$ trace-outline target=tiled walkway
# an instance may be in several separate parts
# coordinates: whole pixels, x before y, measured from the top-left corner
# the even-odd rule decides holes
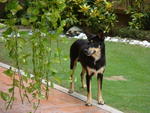
[[[95,106],[93,106],[89,107],[85,106],[85,102],[82,101],[67,94],[59,91],[55,89],[50,89],[49,95],[49,99],[47,100],[42,100],[40,106],[37,111],[36,113],[110,113],[108,112],[103,110]],[[16,99],[12,109],[7,111],[5,111],[4,106],[5,106],[4,101],[3,102],[0,98],[0,113],[28,113],[32,111],[32,107],[31,104],[26,101],[22,105],[19,96],[18,90],[16,90],[15,95],[17,99]],[[6,91],[9,86],[10,85],[7,85],[11,83],[11,81],[3,72],[5,69],[1,67],[0,68],[0,90]]]

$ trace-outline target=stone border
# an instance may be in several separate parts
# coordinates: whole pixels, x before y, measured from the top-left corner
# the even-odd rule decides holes
[[[56,84],[54,84],[54,88],[62,92],[72,96],[79,99],[83,101],[87,101],[86,100],[87,97],[76,92],[75,92],[72,94],[68,94],[68,89]],[[97,107],[107,111],[111,113],[123,113],[123,112],[112,107],[105,104],[106,105],[98,105],[96,100],[93,99],[93,100],[92,104]],[[18,70],[15,68],[9,65],[5,64],[1,62],[0,63],[0,67],[7,68],[5,69],[10,69],[11,67],[12,70],[17,72]],[[20,70],[20,72],[23,76],[24,75],[24,71],[22,70]],[[45,85],[45,81],[41,81],[44,83]],[[32,76],[35,76],[31,74],[29,74]]]
[[[129,38],[122,38],[117,36],[113,37],[111,37],[107,36],[106,38],[105,36],[105,41],[112,42],[117,42],[124,43],[132,45],[138,45],[146,48],[150,48],[150,42],[149,42],[145,40],[142,41]],[[87,39],[87,36],[83,33],[81,33],[77,36],[71,37],[69,38],[83,39]]]
[[[115,36],[117,37],[106,37],[106,39],[104,40],[111,42],[117,42],[124,43],[132,45],[138,45],[146,48],[150,48],[150,42],[149,42],[145,40],[142,41],[129,38],[122,38]]]

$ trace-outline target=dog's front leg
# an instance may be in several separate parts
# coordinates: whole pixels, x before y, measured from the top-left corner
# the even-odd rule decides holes
[[[82,71],[80,75],[81,77],[82,88],[85,88],[86,87],[85,80],[85,73],[86,71],[82,65]]]
[[[70,94],[74,92],[74,70],[75,69],[71,70],[70,81],[70,87],[68,93],[70,93]]]
[[[92,104],[92,98],[91,85],[91,79],[93,74],[89,74],[91,75],[87,74],[86,76],[86,80],[87,90],[87,100],[86,104],[87,106],[91,106]]]
[[[97,75],[98,87],[98,104],[99,104],[103,105],[104,103],[104,101],[102,97],[102,86],[103,74],[99,74]]]

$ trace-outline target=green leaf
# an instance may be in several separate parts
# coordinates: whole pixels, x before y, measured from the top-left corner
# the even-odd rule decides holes
[[[40,8],[41,7],[47,7],[47,3],[44,1],[39,1]]]
[[[30,15],[32,14],[32,9],[34,8],[30,7],[27,9],[27,14]]]
[[[31,87],[26,87],[26,89],[28,93],[31,93],[35,90]]]
[[[14,89],[14,87],[8,89],[9,93],[12,93]]]
[[[56,76],[53,78],[58,84],[61,84],[61,78]]]
[[[8,27],[10,28],[5,29],[7,30],[3,32],[3,35],[7,35],[6,36],[11,34],[12,32],[12,28]]]
[[[14,79],[14,86],[19,87],[20,82],[18,81],[20,80]]]
[[[29,21],[31,22],[35,22],[37,20],[37,16],[33,16],[31,17],[30,17]]]
[[[7,26],[4,24],[0,23],[0,29],[5,28]]]
[[[51,80],[50,84],[51,88],[54,88],[54,84]]]
[[[39,13],[39,9],[35,8],[33,9],[32,10],[32,14],[34,15],[38,15]]]
[[[36,89],[40,89],[40,84],[38,83],[36,83],[32,86]]]
[[[15,58],[16,52],[15,53],[14,48],[11,48],[13,46],[10,47],[11,49],[10,48],[9,55],[11,58]]]
[[[55,69],[53,68],[49,69],[51,70],[52,75],[54,75],[58,73],[59,72]]]
[[[21,23],[24,25],[29,25],[29,21],[25,18],[21,18]]]
[[[7,12],[8,11],[12,11],[11,12],[14,16],[18,11],[22,9],[22,6],[20,5],[18,0],[12,0],[10,1],[9,1],[6,7]]]
[[[0,3],[4,3],[8,1],[6,0],[0,0]]]
[[[34,7],[30,7],[27,9],[27,13],[30,15],[34,15],[35,16],[39,14],[39,9]]]
[[[57,48],[57,52],[60,54],[62,50],[61,48]]]
[[[9,94],[6,93],[2,91],[0,91],[0,95],[1,97],[4,101],[8,101],[10,98]]]
[[[22,76],[22,78],[27,84],[28,80],[28,77],[26,76]]]
[[[45,99],[45,96],[44,95],[40,93],[39,95],[38,93],[38,99]]]
[[[25,45],[26,41],[24,38],[18,38],[18,43],[19,47],[23,47]]]
[[[3,73],[9,76],[9,77],[13,77],[12,76],[14,72],[10,69],[7,70],[3,72]]]

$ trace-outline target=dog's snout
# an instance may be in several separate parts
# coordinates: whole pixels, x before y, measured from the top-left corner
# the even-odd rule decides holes
[[[87,53],[88,53],[88,49],[84,49],[84,52]]]
[[[88,56],[89,54],[89,53],[88,49],[85,49],[83,50],[84,54]]]
[[[86,56],[90,56],[95,53],[96,53],[96,50],[90,49],[84,49],[83,51]]]

